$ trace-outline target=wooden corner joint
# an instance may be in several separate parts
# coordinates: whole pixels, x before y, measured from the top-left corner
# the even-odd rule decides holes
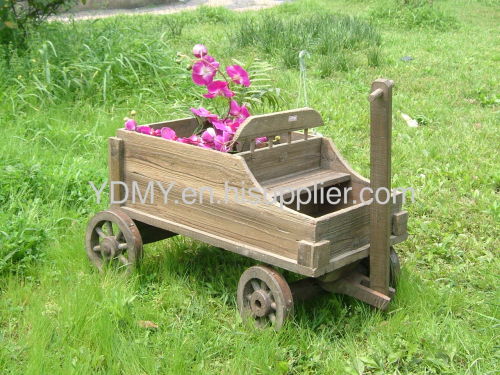
[[[314,269],[316,269],[329,263],[330,257],[330,241],[326,240],[321,241],[317,242],[312,242],[301,240],[299,244],[297,262],[300,265]]]
[[[401,236],[407,233],[408,212],[406,211],[399,211],[401,212],[397,212],[392,215],[392,226],[391,231],[393,235],[397,236]]]

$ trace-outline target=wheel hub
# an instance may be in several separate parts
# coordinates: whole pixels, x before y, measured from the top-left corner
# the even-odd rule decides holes
[[[272,302],[269,293],[263,290],[258,290],[253,292],[251,297],[250,302],[251,309],[254,315],[258,317],[262,317],[268,315],[271,309],[271,304]]]
[[[117,256],[119,252],[119,244],[117,240],[113,237],[107,237],[102,240],[100,247],[101,245],[101,253],[105,258],[110,259],[111,259]]]

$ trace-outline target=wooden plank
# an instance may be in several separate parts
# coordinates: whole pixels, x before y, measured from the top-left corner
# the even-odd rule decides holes
[[[319,169],[308,170],[260,182],[261,186],[270,191],[276,192],[276,194],[286,199],[292,195],[292,192],[310,190],[324,188],[333,186],[350,180],[350,175],[345,173],[340,173],[327,169]]]
[[[408,213],[407,211],[399,211],[401,212],[394,213],[392,216],[392,234],[398,236],[407,233],[407,229]]]
[[[370,234],[370,204],[364,203],[345,208],[341,210],[316,218],[316,241],[328,240],[332,243],[331,250],[331,257],[333,258],[351,250],[369,244]],[[393,213],[400,210],[400,203],[403,195],[399,192],[396,196],[396,204],[393,204],[391,209]]]
[[[371,164],[370,179],[372,191],[376,192],[383,188],[391,190],[391,143],[392,121],[392,91],[393,81],[385,79],[377,79],[372,85],[370,100],[371,143],[370,160]],[[389,255],[391,224],[391,204],[384,204],[374,200],[370,207],[370,288],[388,296],[389,289]],[[384,202],[384,194],[379,194],[380,200]]]
[[[166,205],[161,204],[128,200],[126,206],[163,219],[176,222],[201,231],[209,228],[214,235],[241,243],[266,249],[271,252],[297,260],[298,240],[312,240],[314,235],[314,219],[287,208],[280,208],[278,204],[253,203],[225,201],[225,182],[231,187],[260,188],[241,157],[136,133],[123,131],[126,144],[126,169],[124,179],[131,191],[134,180],[140,191],[144,192],[150,181],[159,181],[166,187],[172,182],[176,182],[169,194],[170,203]],[[182,200],[182,190],[188,187],[198,189],[207,187],[211,188],[216,204],[210,204],[209,197],[198,203],[186,205]],[[158,186],[154,185],[153,194],[157,197],[163,197]],[[179,200],[176,205],[172,200]]]
[[[298,109],[256,116],[252,116],[246,119],[240,126],[234,137],[235,142],[258,137],[269,136],[299,130],[316,127],[324,125],[320,114],[316,111],[310,108],[301,108]]]
[[[116,181],[123,181],[123,167],[124,147],[124,143],[122,139],[115,137],[109,137],[108,158],[109,178],[109,182],[111,185],[110,200],[117,202],[123,201],[123,194],[122,187],[118,184],[111,184],[111,182]],[[115,208],[121,206],[121,204],[111,202],[110,206]]]
[[[297,263],[313,269],[316,269],[325,265],[329,262],[330,245],[330,241],[324,241],[313,243],[307,241],[299,240],[299,246]]]
[[[341,278],[336,281],[332,282],[321,283],[322,288],[333,293],[337,293],[350,296],[375,307],[382,310],[386,310],[391,300],[391,299],[388,295],[381,293],[366,286],[363,283],[365,276],[357,272],[353,272],[345,277]]]
[[[210,232],[193,228],[189,226],[165,219],[159,218],[153,215],[145,213],[140,210],[128,207],[120,208],[133,219],[137,220],[162,229],[168,231],[174,232],[203,242],[215,247],[219,247],[224,249],[256,260],[297,273],[306,276],[315,276],[314,269],[297,264],[296,260],[281,256],[277,254],[258,247],[247,245],[240,242],[221,237],[215,236]]]
[[[285,143],[276,145],[271,149],[266,148],[262,149],[256,149],[253,153],[247,152],[243,152],[238,155],[244,158],[248,166],[252,173],[258,181],[264,181],[269,179],[318,168],[320,167],[321,147],[321,138],[312,138],[307,141],[301,140],[294,141],[290,144]]]

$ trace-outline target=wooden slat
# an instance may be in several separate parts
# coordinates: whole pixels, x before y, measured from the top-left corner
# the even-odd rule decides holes
[[[316,168],[319,168],[321,155],[321,138],[312,138],[307,141],[302,140],[294,141],[290,144],[285,143],[276,145],[271,149],[266,148],[262,149],[256,149],[253,153],[249,152],[243,152],[238,155],[244,158],[250,170],[258,181],[263,181],[282,176]]]
[[[269,136],[299,130],[321,126],[323,123],[321,116],[318,112],[310,108],[303,108],[299,109],[249,117],[242,123],[235,135],[234,140],[235,142],[258,137]]]
[[[242,203],[231,200],[225,203],[225,181],[230,187],[260,188],[247,167],[242,157],[205,149],[131,132],[122,131],[119,135],[124,137],[126,148],[125,158],[126,164],[124,179],[130,190],[132,182],[136,181],[141,191],[145,191],[149,181],[160,181],[166,188],[171,181],[176,183],[169,195],[170,203],[164,206],[163,202],[153,204],[127,201],[126,206],[165,220],[174,221],[197,230],[209,230],[216,236],[238,242],[243,247],[247,245],[265,249],[278,255],[296,260],[299,240],[312,240],[314,235],[314,219],[289,209],[281,209],[278,205]],[[210,187],[219,203],[211,204],[207,196],[203,203],[189,205],[182,202],[181,191],[186,187],[196,188]],[[162,197],[160,188],[155,187],[154,192],[155,196]],[[178,204],[172,203],[177,198]]]
[[[382,188],[391,189],[391,143],[392,121],[392,91],[393,81],[385,79],[379,79],[373,82],[370,99],[371,145],[370,158],[371,168],[370,177],[371,189],[375,192]],[[383,204],[373,200],[370,210],[370,288],[388,296],[390,264],[389,260],[391,225],[391,204]],[[379,195],[381,201],[385,201],[385,195]]]
[[[109,183],[116,181],[123,181],[123,161],[124,147],[123,140],[119,138],[115,137],[110,137],[109,140],[108,157],[109,179]],[[113,201],[119,202],[123,200],[123,193],[122,188],[119,184],[111,185],[113,190],[111,192],[110,199],[113,199]],[[109,205],[112,207],[117,207],[122,204],[112,203]]]
[[[311,191],[315,188],[317,189],[330,187],[350,180],[350,175],[345,173],[340,173],[327,169],[318,168],[318,169],[309,170],[260,182],[261,186],[265,188],[266,190],[274,192],[286,199],[293,193],[288,190],[296,191],[300,190],[304,191],[306,189]]]

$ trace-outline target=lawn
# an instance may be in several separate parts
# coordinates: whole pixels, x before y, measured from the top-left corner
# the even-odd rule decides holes
[[[0,140],[0,374],[480,374],[496,374],[500,365],[498,330],[499,325],[500,173],[499,81],[498,77],[500,8],[494,0],[435,0],[433,8],[404,9],[389,1],[299,0],[260,12],[236,13],[220,8],[202,8],[192,12],[161,16],[122,16],[103,20],[47,24],[29,37],[28,50],[17,52],[0,64],[0,122],[5,134]],[[397,296],[386,314],[351,299],[334,295],[296,306],[294,319],[281,331],[256,330],[242,324],[236,309],[235,291],[240,274],[255,261],[179,237],[146,246],[142,269],[130,277],[115,273],[97,274],[86,258],[83,241],[87,220],[108,205],[96,202],[88,180],[100,185],[107,177],[107,137],[112,136],[132,109],[141,123],[189,116],[189,108],[205,102],[177,53],[188,54],[195,43],[203,43],[226,64],[234,57],[262,78],[252,99],[254,114],[308,105],[320,111],[326,122],[320,133],[330,136],[354,168],[366,176],[369,172],[368,88],[372,80],[383,76],[395,80],[393,104],[393,185],[416,189],[416,202],[408,205],[410,238],[396,248],[404,265]],[[307,48],[307,102],[299,77],[297,52]],[[401,117],[402,111],[420,122],[417,128],[408,127]],[[140,319],[158,324],[156,331],[139,326]]]

